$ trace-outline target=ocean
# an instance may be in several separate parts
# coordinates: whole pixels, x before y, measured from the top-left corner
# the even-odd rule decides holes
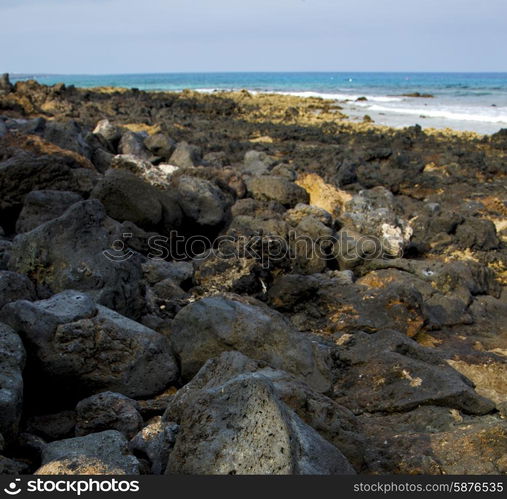
[[[411,126],[418,123],[421,127],[446,128],[473,131],[484,134],[490,134],[507,127],[507,73],[344,73],[185,73],[106,75],[11,75],[12,81],[31,78],[48,85],[60,82],[81,87],[112,86],[151,90],[178,91],[186,88],[206,92],[245,89],[255,92],[271,92],[320,97],[337,101],[343,108],[343,112],[353,120],[362,120],[365,114],[369,116],[377,123],[397,127]],[[431,98],[405,96],[404,94],[432,94]]]

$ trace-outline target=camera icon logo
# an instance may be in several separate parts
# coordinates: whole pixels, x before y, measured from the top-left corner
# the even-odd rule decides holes
[[[21,479],[17,478],[9,484],[7,488],[4,489],[4,492],[9,495],[14,496],[20,493],[21,489],[19,483],[20,481],[21,483]]]

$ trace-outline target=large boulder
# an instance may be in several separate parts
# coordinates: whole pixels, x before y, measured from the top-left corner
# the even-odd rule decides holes
[[[103,119],[98,122],[94,130],[93,129],[93,134],[100,138],[103,144],[107,146],[110,152],[116,152],[117,150],[118,144],[122,136],[122,132],[121,128],[111,123],[108,119]]]
[[[174,165],[160,163],[156,165],[145,159],[130,155],[115,155],[111,161],[111,167],[117,169],[126,170],[136,174],[137,177],[144,179],[147,183],[160,188],[166,190],[170,187],[170,182],[172,175],[180,168]]]
[[[73,192],[45,190],[46,191],[32,191],[25,197],[22,210],[16,223],[16,232],[21,233],[30,231],[48,221],[57,218],[65,213],[69,207],[84,199],[78,194]]]
[[[0,145],[1,154],[0,155],[0,217],[8,220],[9,230],[13,230],[17,216],[22,207],[25,196],[31,191],[49,189],[75,192],[82,195],[88,195],[97,181],[98,175],[90,162],[72,152],[66,151],[39,140],[35,137],[32,145],[29,138],[10,137],[8,133],[2,140],[6,143]]]
[[[247,188],[250,194],[256,199],[263,201],[276,201],[287,207],[291,208],[295,206],[299,203],[308,203],[310,198],[307,192],[301,187],[284,177],[267,175],[259,175],[251,178],[247,180]]]
[[[469,218],[457,227],[455,235],[458,247],[465,249],[469,248],[475,250],[480,250],[484,251],[493,250],[499,247],[500,242],[497,236],[495,225],[492,221],[486,219],[474,218]]]
[[[280,400],[297,414],[305,423],[313,428],[326,440],[330,442],[341,451],[354,466],[358,470],[362,469],[364,462],[364,456],[366,449],[366,442],[360,433],[361,429],[354,415],[350,411],[324,395],[315,391],[308,385],[286,372],[268,367],[265,363],[253,360],[236,351],[229,351],[207,361],[195,377],[175,394],[169,401],[167,410],[164,416],[164,420],[180,419],[185,408],[191,406],[201,390],[209,390],[225,384],[230,380],[242,375],[251,375],[255,373],[268,379],[272,384],[277,396]]]
[[[16,437],[18,430],[22,412],[23,394],[23,382],[22,373],[25,363],[25,351],[22,341],[15,331],[5,324],[0,323],[0,433],[9,443]]]
[[[162,133],[151,135],[144,139],[144,145],[150,152],[156,156],[165,160],[169,160],[175,149],[176,144],[174,140]]]
[[[150,155],[144,145],[144,136],[138,133],[127,131],[123,133],[118,146],[118,153],[125,155],[132,155],[144,159],[148,159]]]
[[[8,268],[8,264],[12,247],[12,242],[8,240],[0,238],[0,270],[7,270]]]
[[[273,367],[285,370],[303,380],[318,391],[326,391],[330,386],[331,376],[328,366],[330,352],[328,348],[293,330],[287,321],[278,313],[259,303],[254,305],[237,297],[233,299],[221,296],[214,296],[192,303],[181,310],[176,316],[172,325],[170,337],[181,364],[183,378],[191,379],[208,359],[226,351],[237,350],[254,359],[264,361]]]
[[[139,474],[139,461],[128,452],[128,443],[126,438],[119,432],[112,430],[85,436],[53,442],[45,446],[42,455],[42,466],[34,473],[38,475],[134,475]]]
[[[468,413],[482,415],[494,410],[495,404],[475,392],[473,383],[448,365],[442,356],[430,349],[421,346],[414,341],[395,331],[387,330],[373,334],[357,333],[343,341],[338,360],[342,367],[334,391],[334,399],[338,402],[356,413],[369,412],[400,412],[410,410],[422,405],[441,405]]]
[[[106,391],[114,391],[130,397],[141,397],[157,394],[178,378],[178,369],[168,341],[164,336],[109,309],[96,305],[86,294],[75,291],[65,291],[49,299],[36,302],[18,301],[6,305],[0,313],[0,317],[19,332],[38,364],[37,372],[41,375],[39,391],[54,392],[56,386],[62,391],[70,391],[69,396],[76,397]],[[43,378],[49,378],[51,384],[43,383]],[[38,378],[31,381],[37,384]]]
[[[185,142],[181,142],[177,144],[177,145],[169,160],[170,164],[183,168],[193,167],[200,163],[202,154],[200,149],[196,146],[190,145]]]
[[[401,257],[404,250],[410,241],[413,231],[407,221],[397,215],[393,194],[384,187],[375,187],[375,188],[361,191],[346,203],[342,219],[346,227],[367,236],[372,236],[378,239],[384,255],[389,256]]]
[[[242,173],[250,175],[262,175],[267,174],[276,162],[273,158],[271,158],[265,153],[260,151],[250,150],[245,153],[243,165],[242,164],[241,169]]]
[[[81,126],[74,120],[65,119],[63,120],[48,120],[43,122],[43,127],[40,133],[45,140],[55,145],[64,150],[73,152],[85,158],[90,159],[91,157],[91,150],[85,139],[85,134]]]
[[[427,318],[422,296],[415,287],[394,281],[387,281],[380,286],[370,288],[353,282],[351,271],[332,271],[325,274],[303,275],[288,274],[277,277],[268,291],[268,298],[271,306],[289,315],[295,327],[304,331],[308,330],[323,333],[337,340],[345,333],[354,333],[358,331],[373,332],[388,328],[396,329],[411,337],[416,336],[422,329]]]
[[[14,271],[29,275],[41,294],[47,295],[68,289],[72,289],[89,292],[102,304],[128,315],[135,316],[143,306],[142,297],[142,289],[139,280],[143,277],[138,254],[110,250],[116,238],[115,223],[107,217],[103,205],[97,200],[89,200],[74,204],[65,214],[15,238],[10,254],[9,268]]]
[[[224,219],[229,203],[223,192],[214,184],[207,180],[196,177],[182,176],[176,179],[175,184],[178,196],[178,202],[182,209],[185,216],[191,221],[201,226],[214,226],[220,224]]]
[[[320,436],[314,429],[307,425],[279,399],[273,385],[267,377],[257,373],[238,375],[226,381],[211,382],[180,400],[175,408],[170,404],[165,417],[181,424],[174,448],[170,454],[166,473],[205,474],[326,474],[354,474],[354,469],[339,450]]]
[[[477,475],[500,474],[506,472],[507,421],[497,415],[479,416],[470,416],[445,407],[429,406],[421,406],[408,412],[388,414],[382,413],[365,414],[361,416],[362,426],[373,446],[381,449],[380,453],[372,453],[369,465],[370,474],[400,474],[449,475],[456,474]]]
[[[161,227],[167,230],[177,227],[181,218],[181,210],[172,196],[166,191],[162,191],[144,181],[133,173],[126,170],[116,169],[110,169],[97,185],[90,196],[100,200],[103,204],[108,215],[121,222],[129,221],[144,229],[148,230]]]
[[[15,301],[23,299],[27,300],[31,300],[35,299],[35,290],[33,284],[26,276],[8,271],[0,271],[0,309],[9,302]]]
[[[76,425],[76,436],[84,436],[91,433],[96,433],[107,430],[117,430],[123,434],[128,438],[132,438],[142,426],[143,420],[138,410],[137,402],[121,394],[112,392],[104,392],[92,396],[79,402],[76,407],[77,420]]]

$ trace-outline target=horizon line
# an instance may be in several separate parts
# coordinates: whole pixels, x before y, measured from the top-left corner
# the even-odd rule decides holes
[[[55,73],[37,72],[11,72],[7,71],[6,73],[13,77],[34,76],[124,76],[147,75],[191,74],[257,74],[261,73],[270,74],[288,74],[292,73],[309,74],[389,74],[483,74],[507,74],[507,71],[412,71],[408,70],[404,71],[376,71],[360,70],[350,71],[342,70],[338,71],[324,70],[316,71],[304,70],[278,71],[261,70],[255,71],[251,70],[245,71],[194,71],[145,72],[95,73],[67,73],[59,72]]]

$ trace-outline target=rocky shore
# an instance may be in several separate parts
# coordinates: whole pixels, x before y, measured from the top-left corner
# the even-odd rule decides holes
[[[235,92],[210,94],[145,92],[134,89],[79,89],[61,84],[48,87],[29,80],[11,85],[7,76],[0,80],[0,473],[59,474],[507,474],[507,282],[506,217],[507,129],[488,137],[469,133],[426,131],[417,126],[401,130],[347,121],[338,106],[323,99]]]

